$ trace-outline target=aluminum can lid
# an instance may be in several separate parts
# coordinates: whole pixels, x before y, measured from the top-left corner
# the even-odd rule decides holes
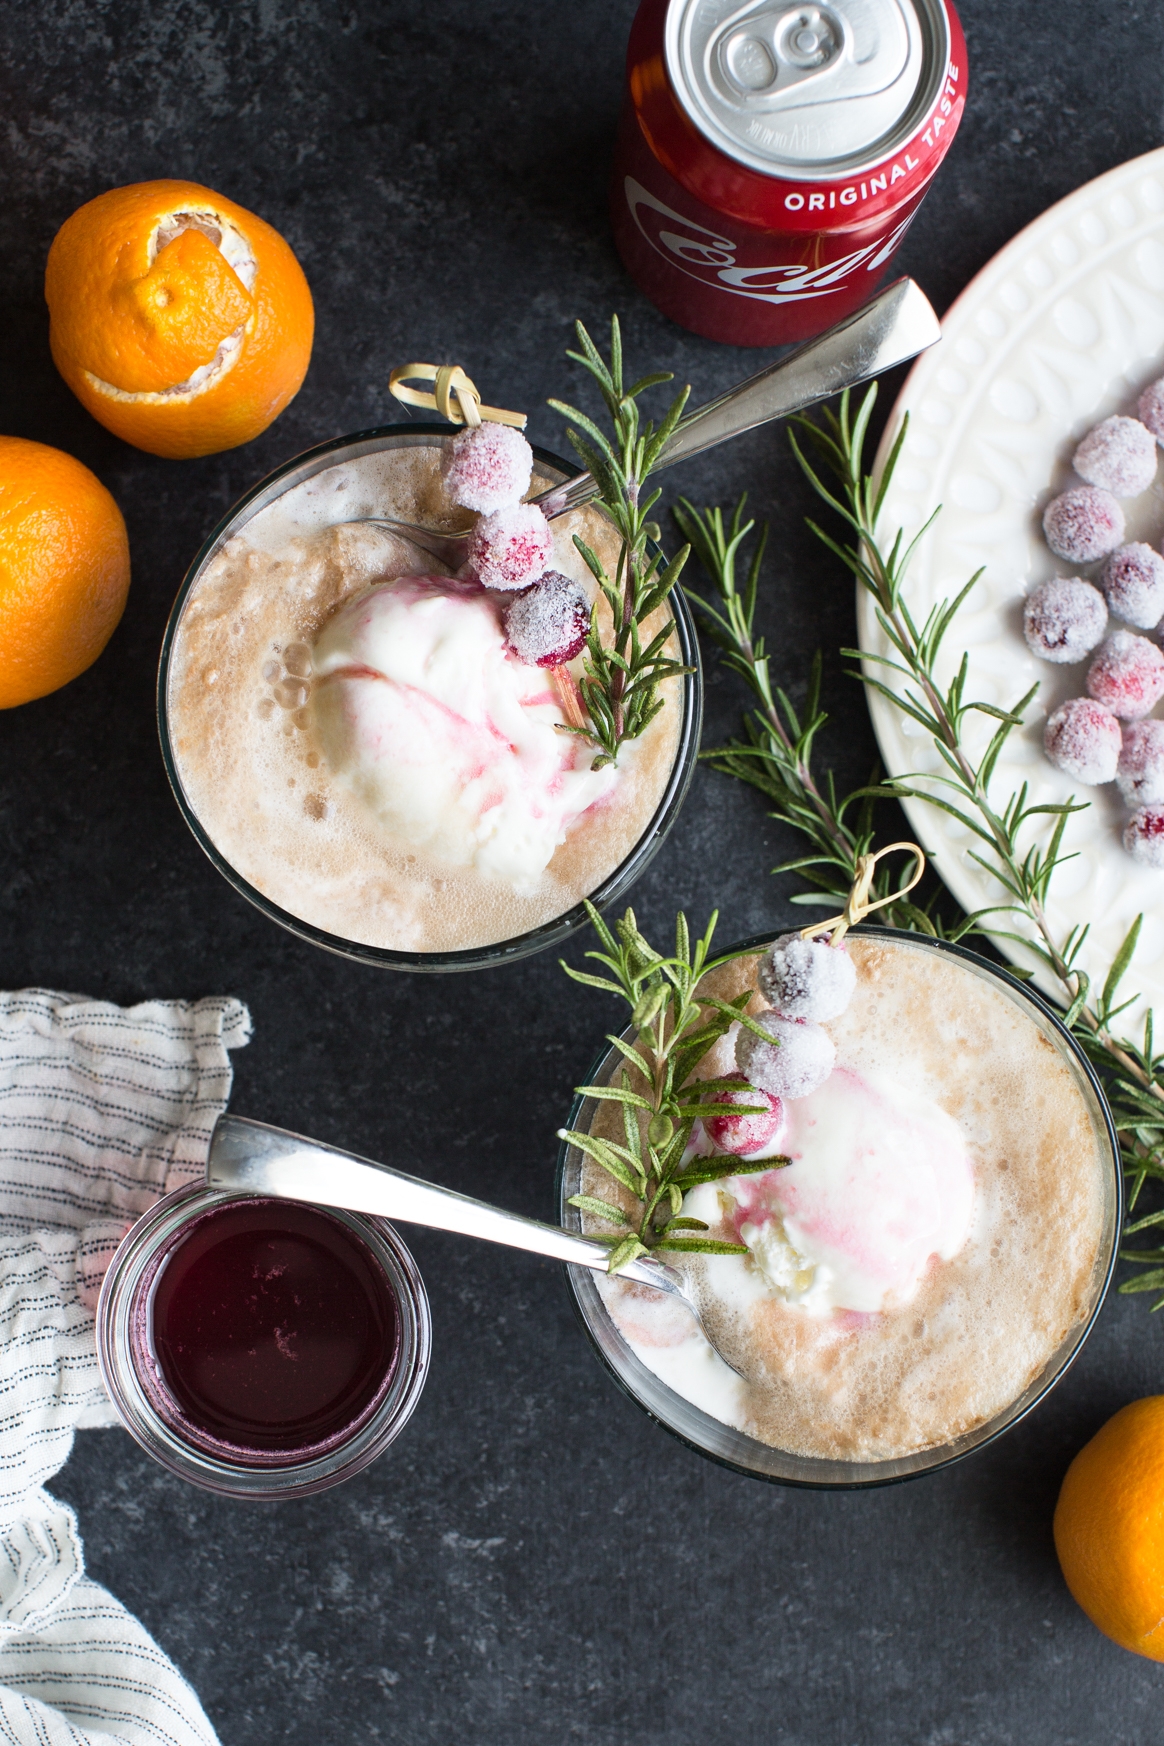
[[[949,21],[943,0],[827,0],[822,4],[790,5],[777,0],[670,0],[665,27],[665,58],[669,78],[678,101],[698,130],[730,157],[760,173],[826,180],[848,176],[879,163],[906,142],[936,97],[945,74],[950,45]]]

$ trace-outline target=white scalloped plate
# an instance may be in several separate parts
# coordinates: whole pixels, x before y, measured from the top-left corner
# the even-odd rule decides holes
[[[1054,874],[1048,916],[1059,939],[1082,923],[1091,930],[1080,961],[1092,977],[1103,977],[1137,912],[1146,917],[1127,992],[1138,989],[1147,1004],[1164,1004],[1164,875],[1135,864],[1119,842],[1126,815],[1116,788],[1080,789],[1049,764],[1041,751],[1045,716],[1066,697],[1083,693],[1086,665],[1059,668],[1034,659],[1021,637],[1021,602],[1030,587],[1070,568],[1056,563],[1042,540],[1040,517],[1046,501],[1072,481],[1070,458],[1079,439],[1099,419],[1117,411],[1133,413],[1141,388],[1164,373],[1164,148],[1120,166],[1073,193],[1027,227],[978,274],[943,321],[943,340],[915,364],[893,411],[876,461],[880,467],[907,411],[910,427],[882,513],[880,531],[915,533],[939,502],[944,507],[914,556],[904,594],[919,624],[935,601],[954,595],[981,565],[985,573],[954,622],[938,674],[945,685],[969,651],[969,696],[1010,707],[1037,681],[1040,692],[999,762],[990,792],[997,804],[1028,782],[1032,801],[1065,799],[1073,790],[1093,803],[1068,824],[1066,843],[1078,857]],[[905,802],[912,827],[957,901],[970,911],[1006,900],[1001,884],[969,858],[974,840],[961,824],[921,800]],[[870,692],[871,713],[886,768],[893,776],[941,768],[929,738],[885,699]],[[1164,532],[1164,466],[1151,490],[1125,505],[1130,538],[1159,542]],[[868,595],[858,590],[859,636],[865,652],[888,653]],[[985,720],[967,736],[972,750],[980,750],[990,733]],[[1002,946],[1015,963],[1034,963],[1021,946]],[[1052,980],[1038,976],[1047,993],[1059,993]]]

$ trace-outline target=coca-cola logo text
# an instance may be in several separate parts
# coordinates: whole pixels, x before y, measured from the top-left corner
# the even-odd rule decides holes
[[[913,216],[912,212],[885,237],[841,257],[813,267],[802,263],[738,266],[734,242],[669,208],[629,175],[623,180],[628,206],[638,230],[654,250],[688,276],[734,295],[775,304],[824,297],[844,289],[851,276],[862,270],[872,273],[882,266],[899,243]]]

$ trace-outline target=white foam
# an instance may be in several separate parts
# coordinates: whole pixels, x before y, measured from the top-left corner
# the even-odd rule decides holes
[[[705,1412],[724,1423],[743,1429],[746,1421],[745,1383],[710,1346],[690,1312],[667,1296],[599,1275],[596,1280],[599,1292],[624,1337],[644,1365],[665,1384]]]

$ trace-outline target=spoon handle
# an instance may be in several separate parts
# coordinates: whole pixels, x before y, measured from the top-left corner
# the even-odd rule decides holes
[[[927,298],[914,281],[902,277],[837,325],[683,418],[655,467],[655,471],[698,454],[762,424],[803,409],[909,359],[941,339],[940,323]],[[582,505],[594,496],[598,486],[588,471],[547,490],[534,499],[550,519]]]
[[[246,1118],[225,1114],[218,1119],[211,1140],[206,1172],[208,1186],[332,1206],[456,1233],[605,1271],[608,1249],[574,1233],[506,1211],[310,1139]],[[669,1270],[657,1262],[639,1260],[622,1269],[622,1275],[664,1290],[675,1290]]]

